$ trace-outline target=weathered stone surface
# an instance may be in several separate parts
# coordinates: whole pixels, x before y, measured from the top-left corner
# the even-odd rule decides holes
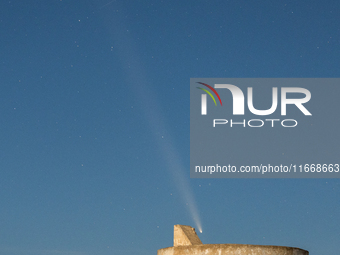
[[[207,244],[203,245],[193,245],[173,247],[166,248],[158,250],[157,255],[309,255],[308,251],[297,248],[288,247],[280,246],[270,246],[254,245],[232,244]]]
[[[189,226],[181,225],[175,225],[174,228],[174,247],[181,246],[193,245],[197,245],[202,244],[201,240],[200,240],[195,231],[195,229]]]
[[[179,225],[174,225],[174,247],[170,247],[158,250],[156,255],[309,255],[308,251],[301,249],[292,247],[278,246],[250,245],[238,244],[202,244],[195,231],[195,229],[189,226]]]

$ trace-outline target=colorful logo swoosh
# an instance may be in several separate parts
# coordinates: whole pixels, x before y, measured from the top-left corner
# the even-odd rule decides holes
[[[220,97],[216,90],[214,88],[207,84],[200,82],[196,82],[198,83],[205,86],[210,89],[210,90],[214,92],[214,93],[218,98],[221,105],[222,107],[222,102]],[[202,90],[206,92],[206,93],[210,95],[210,96],[213,100],[216,106],[217,106],[216,100],[215,99],[213,95],[207,90],[203,88],[197,87],[197,88]]]

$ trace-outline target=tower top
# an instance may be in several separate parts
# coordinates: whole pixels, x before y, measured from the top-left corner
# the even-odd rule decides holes
[[[174,246],[157,250],[157,255],[182,255],[195,254],[214,255],[218,254],[223,255],[264,255],[262,254],[271,255],[309,255],[309,252],[305,250],[293,247],[262,245],[233,244],[203,244],[197,235],[194,228],[189,226],[181,225],[174,225]]]

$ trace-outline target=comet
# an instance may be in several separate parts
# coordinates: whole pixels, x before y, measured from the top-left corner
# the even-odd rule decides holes
[[[189,169],[183,162],[182,157],[177,148],[184,144],[175,145],[175,140],[171,136],[171,131],[168,124],[169,120],[165,119],[166,114],[161,110],[162,106],[157,99],[158,97],[149,85],[150,83],[144,64],[140,60],[140,54],[138,49],[132,46],[136,44],[127,32],[128,28],[124,24],[125,16],[120,12],[110,16],[112,19],[110,23],[119,25],[111,27],[113,38],[111,38],[115,43],[115,49],[120,60],[123,68],[126,74],[126,84],[138,100],[139,107],[144,116],[144,120],[148,125],[150,129],[150,133],[154,134],[155,147],[164,158],[164,165],[167,166],[168,170],[173,177],[173,181],[181,195],[182,201],[189,213],[200,233],[202,233],[202,227],[198,209],[195,202],[195,198],[188,177]],[[109,2],[99,8],[104,8],[116,0],[109,1]],[[206,86],[205,84],[200,84]]]

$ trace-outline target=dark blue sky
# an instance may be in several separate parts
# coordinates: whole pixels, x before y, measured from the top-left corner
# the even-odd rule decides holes
[[[183,1],[26,0],[0,2],[0,119],[0,255],[47,254],[69,255],[156,254],[156,249],[172,246],[173,224],[182,224],[196,226],[189,208],[194,198],[204,231],[199,236],[204,243],[240,243],[295,246],[309,250],[311,255],[339,254],[340,219],[340,183],[338,179],[189,179],[189,80],[194,77],[339,77],[340,41],[340,4],[336,1]]]

